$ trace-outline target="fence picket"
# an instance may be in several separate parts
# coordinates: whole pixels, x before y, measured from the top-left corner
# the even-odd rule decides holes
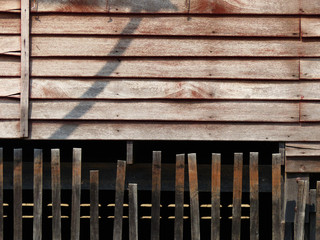
[[[3,148],[0,148],[0,240],[3,240],[3,233],[4,235],[3,228]]]
[[[52,239],[55,240],[61,240],[61,196],[60,175],[60,150],[58,149],[52,149],[51,152],[51,173],[52,195]]]
[[[304,180],[299,180],[298,183],[297,206],[297,210],[296,210],[294,226],[294,239],[297,240],[304,240],[304,236],[305,218],[305,213],[307,197],[307,193],[309,193],[308,181]]]
[[[160,210],[161,188],[161,152],[159,151],[154,151],[153,154],[152,175],[152,195],[151,224],[151,240],[159,240],[160,236]]]
[[[220,238],[220,202],[221,180],[221,154],[212,154],[212,163],[211,190],[211,240],[219,240]]]
[[[129,186],[129,240],[138,240],[138,208],[137,189],[137,184],[133,183],[130,183]]]
[[[183,225],[184,205],[184,191],[185,163],[185,155],[183,154],[179,154],[177,155],[176,156],[176,171],[175,192],[175,212],[174,233],[174,239],[177,240],[183,240]]]
[[[258,163],[258,153],[250,153],[250,240],[259,240],[259,182]]]
[[[43,157],[42,150],[40,149],[35,149],[34,152],[34,200],[33,217],[34,215],[33,224],[33,239],[36,240],[41,240],[42,238],[42,210],[43,180]]]
[[[97,170],[91,170],[90,173],[90,240],[99,240],[99,171]]]
[[[317,181],[316,198],[316,240],[320,240],[320,181]]]
[[[13,205],[14,219],[14,240],[21,240],[22,238],[22,149],[14,149],[14,160],[13,189],[14,201]]]
[[[280,240],[281,238],[281,185],[281,154],[273,154],[272,157],[272,240]]]

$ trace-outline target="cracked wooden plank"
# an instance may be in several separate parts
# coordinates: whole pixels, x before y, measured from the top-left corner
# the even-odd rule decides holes
[[[320,143],[315,142],[311,143],[301,143],[297,142],[299,143],[286,143],[286,156],[289,157],[313,157],[320,156]]]

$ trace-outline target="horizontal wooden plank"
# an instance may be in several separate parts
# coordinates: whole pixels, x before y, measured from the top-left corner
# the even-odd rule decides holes
[[[0,78],[0,97],[19,97],[20,93],[20,79],[18,78]]]
[[[320,130],[319,124],[258,124],[250,123],[242,124],[196,123],[140,122],[94,122],[65,121],[57,122],[33,121],[30,135],[31,139],[95,139],[124,140],[132,139],[133,140],[200,140],[251,141],[320,141],[320,136],[318,133]]]
[[[230,79],[234,78],[241,79],[272,79],[295,80],[299,79],[299,59],[293,59],[280,60],[274,59],[265,60],[249,59],[221,59],[207,60],[197,59],[189,60],[171,59],[128,59],[118,60],[90,59],[34,59],[32,60],[31,71],[31,76],[43,76],[54,77],[58,76],[79,77],[122,77],[163,78],[225,78]]]
[[[267,100],[299,100],[302,98],[306,100],[320,100],[320,82],[314,81],[242,81],[220,80],[182,80],[180,81],[147,79],[143,80],[125,79],[114,80],[102,79],[69,79],[57,78],[51,79],[33,78],[31,81],[31,98],[44,99],[244,99]]]
[[[237,102],[233,101],[229,102],[221,101],[216,102],[200,101],[135,101],[131,100],[129,101],[33,101],[31,104],[31,119],[40,120],[59,119],[78,120],[76,119],[87,120],[140,120],[151,121],[155,120],[162,121],[219,121],[252,122],[299,122],[299,107],[298,103],[282,102]],[[4,104],[3,113],[7,112]],[[2,116],[0,110],[0,117]]]
[[[252,1],[244,0],[190,0],[190,13],[205,13],[228,14],[240,13],[245,14],[299,14],[300,0],[289,0],[291,1],[283,0],[250,0]]]
[[[298,39],[284,40],[273,40],[263,39],[255,40],[251,39],[235,40],[226,39],[180,38],[158,38],[110,37],[75,37],[65,36],[63,37],[41,36],[32,37],[31,56],[40,56],[204,56],[208,57],[221,56],[270,57],[290,57],[309,56],[313,57],[320,56],[320,42],[303,42]],[[1,50],[1,36],[0,38],[0,52]]]
[[[191,36],[195,35],[200,36],[256,36],[295,37],[299,36],[299,18],[295,17],[267,17],[251,16],[241,17],[219,16],[201,16],[197,17],[173,16],[163,16],[145,15],[141,16],[89,15],[61,15],[49,14],[51,15],[32,16],[32,26],[31,31],[35,34],[88,34],[92,35],[96,34],[101,35],[164,35]]]
[[[0,76],[20,76],[21,71],[20,66],[20,59],[17,57],[12,57],[0,56]]]
[[[320,35],[320,18],[313,17],[311,18],[301,18],[301,33],[302,37],[319,37]]]
[[[21,8],[21,4],[19,0],[0,0],[0,12],[15,12],[20,10]]]
[[[21,52],[20,38],[19,36],[0,36],[0,54],[3,55],[13,55],[20,56],[21,54],[20,50]]]
[[[320,169],[320,165],[319,164],[320,158],[318,157],[310,157],[308,158],[290,158],[286,159],[286,169],[285,167],[286,172],[293,173],[319,173]]]
[[[317,0],[304,0],[302,1],[301,2],[301,13],[304,14],[320,14],[320,2]]]
[[[20,137],[19,124],[19,120],[0,120],[0,139],[18,138]]]
[[[308,58],[306,59],[301,59],[300,64],[300,78],[303,79],[320,79],[320,58]]]
[[[303,157],[314,156],[320,156],[320,143],[287,143],[286,146],[286,156],[289,157]]]
[[[20,119],[20,104],[18,99],[16,100],[14,100],[0,99],[0,119],[16,119],[16,120]]]
[[[318,102],[308,103],[310,102],[301,102],[300,107],[300,111],[301,121],[310,122],[319,122],[320,120],[320,103]]]
[[[20,15],[14,14],[10,14],[0,13],[0,34],[19,34],[21,31],[21,26]],[[1,4],[0,7],[1,9]]]

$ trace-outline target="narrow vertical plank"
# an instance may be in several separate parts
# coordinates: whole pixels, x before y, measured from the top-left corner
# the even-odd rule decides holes
[[[21,100],[20,107],[20,137],[28,137],[28,128],[29,106],[29,87],[30,65],[30,0],[21,0],[21,97],[20,102]]]
[[[90,173],[90,239],[93,240],[99,240],[99,171],[97,170],[91,170]]]
[[[138,205],[137,188],[137,184],[131,183],[129,185],[129,240],[138,240]]]
[[[316,198],[316,240],[320,240],[320,181],[317,181]]]
[[[316,189],[310,189],[310,204],[309,221],[309,240],[315,240],[316,234],[316,227],[315,229],[316,223]]]
[[[52,149],[51,152],[51,174],[52,196],[52,217],[53,215],[52,222],[52,239],[55,240],[61,240],[61,198],[60,167],[60,150],[58,149]]]
[[[196,154],[192,153],[194,154],[188,154],[188,162],[189,178],[190,198],[190,204],[191,224],[191,239],[194,240],[200,240],[200,220],[199,205],[198,186],[197,165]]]
[[[285,144],[284,142],[280,142],[279,145],[279,152],[281,155],[281,165],[284,165],[285,163]]]
[[[160,210],[161,188],[161,151],[154,151],[153,154],[152,175],[152,201],[151,218],[152,216],[151,223],[151,240],[159,240],[160,236]]]
[[[73,151],[73,157],[72,178],[72,197],[71,218],[71,240],[79,240],[80,238],[80,211],[81,189],[81,148],[74,148]]]
[[[14,240],[21,240],[22,238],[22,149],[14,149],[14,156],[13,183],[13,188],[14,201],[13,205],[14,219]]]
[[[298,185],[297,204],[295,217],[294,228],[294,239],[297,240],[304,240],[304,236],[305,218],[305,211],[306,207],[307,195],[309,191],[308,186],[308,182],[304,180],[298,180]]]
[[[242,184],[243,164],[243,154],[241,153],[235,153],[234,156],[234,171],[233,192],[233,198],[232,219],[232,240],[240,240],[241,232],[241,211],[242,191]]]
[[[281,238],[281,154],[273,154],[272,157],[272,239],[275,240],[280,240]]]
[[[116,182],[115,203],[114,217],[113,236],[113,240],[122,240],[122,231],[123,211],[124,191],[125,187],[126,167],[126,161],[120,161],[120,159],[117,163],[117,171]]]
[[[259,240],[259,183],[258,162],[258,153],[250,153],[250,206],[250,240]]]
[[[0,148],[0,240],[3,240],[4,233],[3,224],[3,148]]]
[[[126,145],[127,147],[127,151],[126,158],[127,164],[133,164],[133,141],[127,141]]]
[[[212,154],[212,165],[211,186],[211,240],[219,240],[220,238],[220,203],[221,181],[221,154]]]
[[[185,155],[183,154],[179,154],[177,155],[176,156],[176,169],[175,190],[175,212],[174,233],[174,239],[177,240],[183,240],[183,226],[184,204],[184,197],[185,167]]]
[[[41,149],[35,149],[34,152],[34,200],[33,217],[34,215],[33,224],[33,239],[36,240],[41,240],[42,238],[42,207],[43,185],[43,154]]]

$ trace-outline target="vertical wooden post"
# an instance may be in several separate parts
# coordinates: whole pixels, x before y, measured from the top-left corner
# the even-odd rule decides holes
[[[42,150],[40,149],[35,149],[34,152],[34,200],[33,217],[34,215],[33,224],[33,239],[36,240],[41,240],[42,238],[42,205],[43,173],[43,157]]]
[[[177,240],[183,240],[183,225],[184,205],[184,184],[185,178],[184,180],[185,174],[185,155],[183,154],[179,154],[177,155],[176,156],[176,170],[175,191],[175,212],[174,233],[174,239]]]
[[[51,152],[51,174],[52,196],[52,239],[55,240],[61,240],[61,196],[60,175],[60,150],[58,149],[52,149]]]
[[[320,181],[317,181],[316,198],[316,240],[320,240]]]
[[[211,185],[211,240],[219,240],[220,238],[220,203],[221,181],[221,154],[212,154]]]
[[[196,154],[194,153],[192,154],[188,154],[188,162],[189,178],[190,198],[190,203],[191,223],[191,239],[194,240],[200,240],[200,219],[199,206],[198,185],[197,167]]]
[[[243,154],[241,153],[235,153],[234,156],[234,173],[233,190],[233,194],[232,223],[232,240],[240,240],[241,232],[241,210],[242,190],[242,183],[243,163]]]
[[[127,151],[126,158],[127,164],[133,164],[133,141],[127,141],[126,145],[127,147]]]
[[[138,207],[137,188],[137,184],[133,183],[130,183],[129,186],[129,240],[138,240]]]
[[[22,240],[22,149],[14,149],[14,160],[13,185],[14,205],[13,203],[14,219],[14,240]]]
[[[97,170],[91,170],[90,173],[90,240],[99,240],[99,171]]]
[[[117,163],[117,168],[116,185],[115,202],[114,219],[113,236],[113,240],[122,240],[122,232],[123,212],[124,191],[125,187],[126,167],[126,161],[120,161],[120,159]]]
[[[71,240],[79,240],[80,238],[80,211],[81,189],[81,149],[79,148],[74,148],[73,151],[73,158],[72,179],[72,198],[71,219]]]
[[[20,111],[20,136],[23,138],[28,136],[28,129],[29,107],[29,88],[30,66],[30,0],[21,0],[21,88]]]
[[[152,216],[151,223],[151,240],[159,240],[160,236],[160,210],[161,188],[161,151],[154,151],[153,154],[152,176],[152,201],[151,218]]]
[[[309,221],[309,240],[315,240],[316,234],[316,189],[310,189],[310,204]]]
[[[304,233],[305,217],[305,213],[307,197],[308,191],[309,193],[308,185],[307,181],[303,180],[298,180],[298,184],[297,205],[296,210],[294,228],[294,239],[297,240],[304,240]]]
[[[250,240],[259,240],[259,182],[258,163],[258,153],[250,153]]]
[[[3,150],[4,149],[0,148],[0,240],[3,240],[3,208]]]
[[[272,157],[272,240],[280,240],[281,238],[281,154],[273,154]]]

